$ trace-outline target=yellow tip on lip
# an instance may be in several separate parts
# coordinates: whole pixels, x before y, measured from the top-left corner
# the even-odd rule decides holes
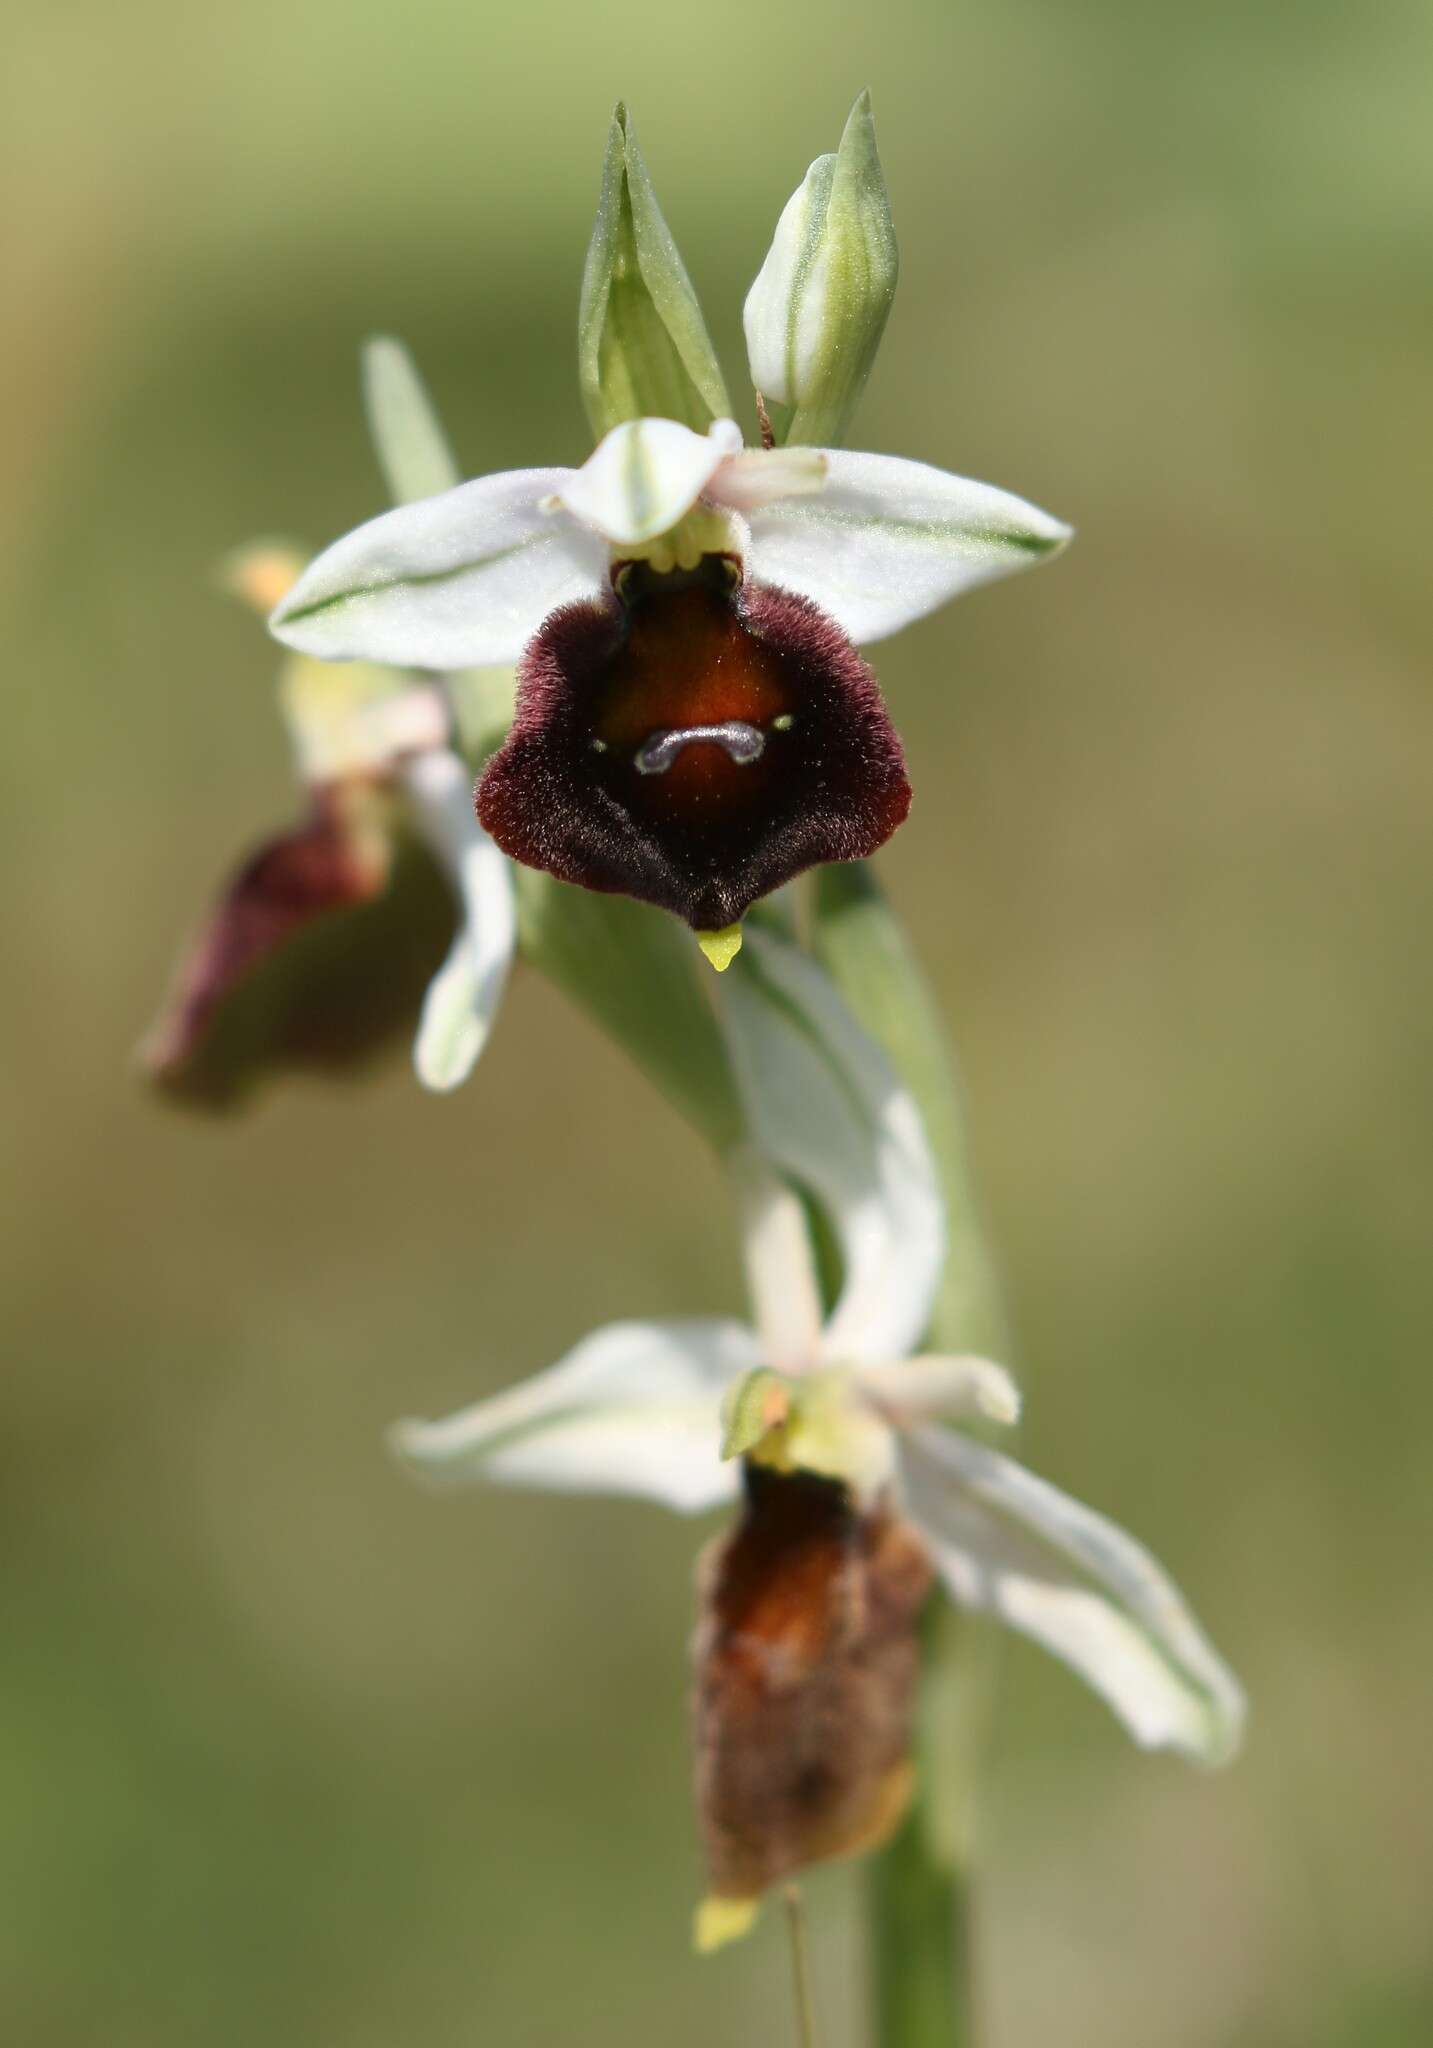
[[[699,1904],[694,1919],[694,1946],[699,1954],[708,1954],[746,1935],[754,1924],[760,1909],[760,1898],[733,1898],[710,1895]]]
[[[741,949],[743,933],[739,922],[717,931],[698,931],[695,935],[699,947],[713,968],[719,973],[724,972]]]

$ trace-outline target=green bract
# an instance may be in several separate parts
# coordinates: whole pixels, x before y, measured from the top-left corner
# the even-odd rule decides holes
[[[598,440],[616,425],[645,416],[661,416],[703,432],[714,419],[730,416],[731,404],[693,287],[659,206],[625,106],[619,103],[613,115],[598,211],[584,273],[579,310],[578,343],[579,374],[586,412]]]
[[[765,402],[776,441],[829,445],[843,440],[880,344],[897,283],[898,253],[886,186],[877,150],[869,93],[862,94],[851,111],[837,153],[818,157],[782,213],[770,251],[746,301],[744,318],[752,380]]]

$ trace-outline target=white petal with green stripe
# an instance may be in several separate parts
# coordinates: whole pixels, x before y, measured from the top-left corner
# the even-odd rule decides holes
[[[1177,1588],[1147,1550],[1117,1526],[989,1447],[956,1433],[925,1427],[900,1437],[901,1478],[909,1509],[930,1545],[943,1581],[957,1605],[986,1613],[1032,1638],[1072,1667],[1109,1705],[1142,1747],[1170,1748],[1209,1765],[1225,1761],[1239,1745],[1246,1706],[1241,1688],[1204,1634]]]
[[[741,1323],[715,1319],[613,1323],[591,1334],[554,1367],[511,1389],[438,1422],[408,1421],[397,1425],[390,1438],[399,1455],[432,1481],[457,1484],[482,1481],[548,1490],[629,1495],[651,1499],[680,1512],[697,1513],[734,1499],[739,1481],[735,1466],[721,1462],[723,1391],[741,1373],[760,1362],[753,1333]]]
[[[1070,528],[1007,491],[899,457],[828,449],[826,485],[819,494],[786,498],[751,511],[748,574],[811,598],[858,642],[872,642],[892,634],[970,588],[1029,566],[1057,552],[1070,539]]]
[[[598,593],[606,581],[607,553],[601,539],[577,523],[541,509],[575,474],[564,468],[503,472],[385,513],[336,541],[312,563],[271,615],[270,628],[288,646],[329,659],[357,659],[438,670],[513,663],[545,617],[559,605]]]

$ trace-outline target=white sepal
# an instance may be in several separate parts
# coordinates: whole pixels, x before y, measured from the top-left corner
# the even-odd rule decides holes
[[[422,1084],[443,1093],[458,1086],[468,1075],[486,1043],[507,980],[516,941],[515,897],[509,863],[475,817],[471,774],[459,756],[445,749],[420,756],[405,765],[403,777],[416,822],[448,875],[461,905],[461,921],[448,955],[425,994],[414,1049],[415,1068]]]
[[[270,628],[284,644],[329,659],[359,659],[438,670],[514,663],[541,622],[559,605],[596,594],[606,585],[607,554],[599,538],[571,520],[553,518],[539,507],[573,475],[567,469],[541,469],[499,473],[383,514],[338,540],[315,560],[271,615]]]
[[[733,1320],[695,1319],[665,1322],[627,1322],[605,1326],[579,1343],[559,1364],[509,1390],[439,1422],[400,1422],[390,1434],[397,1454],[431,1480],[447,1483],[485,1481],[559,1491],[617,1494],[649,1498],[680,1512],[698,1513],[733,1499],[739,1482],[735,1467],[721,1462],[721,1396],[730,1379],[760,1362],[751,1330]]]
[[[857,1024],[824,971],[796,947],[768,930],[749,928],[742,954],[724,976],[718,998],[752,1139],[773,1165],[816,1197],[838,1233],[844,1273],[842,1290],[822,1336],[822,1359],[833,1366],[875,1364],[913,1351],[928,1322],[944,1254],[944,1216],[935,1170],[915,1102],[897,1080],[882,1051]]]
[[[904,458],[830,449],[825,487],[818,495],[786,498],[752,510],[748,573],[759,580],[810,597],[856,641],[868,643],[886,637],[972,587],[1029,566],[1065,545],[1071,529],[1011,493]]]
[[[749,1146],[732,1157],[730,1167],[741,1205],[743,1256],[755,1323],[766,1365],[783,1374],[797,1374],[812,1369],[820,1360],[822,1302],[807,1219],[797,1195]]]
[[[552,496],[554,503],[615,547],[641,545],[667,532],[690,510],[724,460],[741,451],[741,430],[731,420],[717,420],[705,436],[667,418],[642,418],[614,426],[581,469],[569,474]]]
[[[901,1435],[901,1475],[910,1511],[926,1537],[944,1582],[957,1604],[988,1613],[1039,1642],[1079,1673],[1106,1701],[1141,1746],[1171,1748],[1208,1765],[1226,1761],[1239,1744],[1245,1710],[1243,1691],[1206,1638],[1172,1581],[1145,1549],[1118,1527],[1004,1456],[958,1433],[928,1427]]]

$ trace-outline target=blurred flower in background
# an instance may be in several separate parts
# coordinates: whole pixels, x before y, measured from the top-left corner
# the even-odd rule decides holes
[[[959,1608],[992,1615],[1058,1655],[1110,1704],[1138,1743],[1214,1764],[1238,1747],[1243,1694],[1161,1567],[1124,1531],[949,1421],[1014,1424],[1020,1403],[1008,1374],[988,1359],[918,1355],[944,1265],[946,1238],[938,1180],[916,1106],[814,960],[775,933],[756,929],[721,998],[754,1146],[738,1163],[755,1326],[709,1318],[611,1324],[533,1380],[441,1421],[399,1424],[394,1446],[424,1477],[639,1496],[689,1514],[743,1500],[741,1520],[705,1560],[697,1652],[696,1756],[711,1892],[697,1916],[697,1945],[709,1949],[747,1930],[765,1889],[813,1862],[877,1847],[901,1819],[910,1785],[909,1746],[918,1614],[937,1575]],[[803,1211],[791,1181],[818,1193],[840,1246],[844,1283],[825,1317]]]
[[[212,1108],[234,1106],[267,1071],[351,1067],[416,1027],[414,1061],[424,1085],[443,1091],[464,1080],[486,1041],[509,970],[517,931],[508,864],[472,813],[472,772],[460,753],[454,706],[439,679],[368,663],[329,664],[291,653],[281,665],[278,699],[311,814],[299,828],[264,843],[235,874],[180,968],[173,991],[141,1050],[144,1067],[168,1093]],[[405,353],[384,339],[365,350],[365,388],[375,442],[395,495],[419,490],[447,472],[440,432]],[[226,586],[262,613],[271,611],[301,577],[301,557],[263,542],[240,552],[225,567]]]

